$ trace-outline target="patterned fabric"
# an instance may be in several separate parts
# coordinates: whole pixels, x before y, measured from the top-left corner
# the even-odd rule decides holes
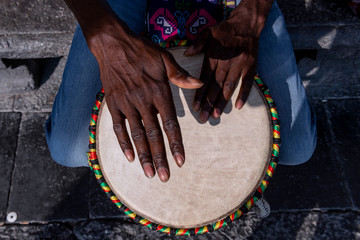
[[[235,1],[217,0],[150,0],[149,2],[147,22],[148,31],[147,32],[149,39],[163,47],[170,47],[190,45],[199,35],[204,29],[214,25],[228,16],[231,9],[235,7]]]

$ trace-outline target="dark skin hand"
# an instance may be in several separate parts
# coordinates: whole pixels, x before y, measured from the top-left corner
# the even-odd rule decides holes
[[[234,106],[241,110],[247,99],[251,89],[256,71],[259,37],[264,26],[268,14],[272,6],[273,0],[243,0],[232,12],[230,18],[204,31],[196,43],[185,52],[185,56],[191,56],[204,51],[205,57],[200,78],[204,84],[201,88],[197,90],[194,99],[193,105],[195,112],[201,109],[200,116],[200,120],[205,123],[211,115],[213,118],[219,118],[232,95],[241,78],[241,88]]]
[[[200,119],[205,122],[211,113],[215,118],[219,117],[235,89],[240,77],[243,79],[241,89],[235,106],[240,109],[244,105],[250,90],[255,72],[259,37],[272,4],[274,0],[243,0],[239,6],[232,12],[230,19],[226,20],[204,32],[197,43],[186,51],[184,55],[191,56],[205,50],[205,58],[201,77],[201,81],[192,77],[176,63],[171,54],[132,32],[125,23],[118,19],[112,11],[105,0],[64,0],[75,15],[81,27],[90,50],[97,59],[100,70],[100,76],[106,95],[108,105],[114,123],[113,127],[122,150],[129,161],[134,161],[134,149],[130,141],[131,136],[134,142],[145,175],[150,178],[155,175],[155,168],[162,182],[168,181],[170,174],[163,138],[157,117],[159,112],[170,146],[171,151],[178,166],[183,166],[185,159],[185,154],[180,130],[168,81],[182,88],[195,89],[200,88],[196,93],[194,101],[194,108],[198,111],[201,107]],[[131,130],[130,134],[126,130],[125,119],[128,120]]]
[[[99,62],[100,76],[106,96],[107,102],[113,121],[113,127],[121,148],[129,162],[135,161],[134,149],[130,140],[130,136],[134,142],[140,162],[146,176],[152,178],[155,174],[155,168],[161,181],[168,181],[170,174],[162,132],[156,115],[160,114],[164,130],[167,136],[173,157],[180,168],[185,162],[185,154],[180,130],[170,88],[169,81],[180,87],[190,89],[198,88],[203,85],[201,81],[192,77],[176,63],[171,54],[145,39],[135,34],[120,20],[115,16],[103,0],[66,0],[66,2],[77,18],[81,26],[89,48]],[[130,128],[130,135],[126,129],[125,120],[127,118]]]

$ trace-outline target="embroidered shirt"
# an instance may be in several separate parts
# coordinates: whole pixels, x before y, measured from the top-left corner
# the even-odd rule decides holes
[[[153,42],[158,44],[163,47],[187,46],[191,44],[199,35],[204,29],[214,25],[228,16],[230,12],[235,6],[235,1],[223,0],[149,0],[147,22],[147,35]]]

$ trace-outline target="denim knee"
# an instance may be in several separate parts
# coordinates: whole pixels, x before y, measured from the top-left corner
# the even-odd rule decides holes
[[[55,162],[61,165],[68,167],[83,167],[89,166],[87,162],[87,144],[83,141],[79,141],[80,139],[76,137],[66,137],[64,134],[65,131],[57,131],[52,129],[52,120],[50,115],[45,124],[45,133],[49,151],[52,158]]]
[[[305,148],[301,148],[299,151],[297,147],[293,147],[292,151],[288,151],[288,152],[284,154],[280,154],[279,159],[279,164],[284,165],[291,165],[289,166],[295,165],[299,165],[305,163],[310,160],[314,151],[316,147],[316,137],[315,135],[315,140],[310,141],[307,143],[303,143],[306,144]]]
[[[297,133],[296,136],[292,136],[289,141],[281,143],[279,158],[279,164],[286,165],[299,165],[304,163],[311,159],[316,147],[317,141],[316,117],[314,112],[310,106],[311,112],[311,117],[310,124],[300,132],[295,130],[294,133]]]

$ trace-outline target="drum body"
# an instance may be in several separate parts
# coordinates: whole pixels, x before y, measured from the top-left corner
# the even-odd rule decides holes
[[[96,150],[90,149],[96,152],[94,158],[98,158],[99,164],[97,168],[101,169],[101,176],[119,201],[124,204],[136,215],[140,215],[142,219],[170,229],[197,229],[209,226],[214,226],[228,217],[240,215],[248,210],[265,189],[275,167],[278,150],[278,140],[274,141],[275,133],[273,122],[277,120],[272,113],[273,106],[269,105],[269,99],[261,92],[256,84],[252,87],[248,100],[242,109],[238,110],[233,107],[239,88],[235,91],[234,95],[219,119],[211,119],[205,123],[200,123],[198,114],[192,110],[192,101],[196,90],[183,90],[171,84],[171,88],[185,148],[186,160],[182,168],[178,167],[173,159],[165,133],[163,132],[171,176],[167,183],[161,182],[157,176],[152,179],[146,178],[137,157],[133,163],[129,163],[122,152],[112,128],[112,119],[104,100],[100,109],[96,127]],[[183,57],[183,49],[171,50],[177,62],[193,76],[199,77],[203,59],[201,55],[189,58]]]

